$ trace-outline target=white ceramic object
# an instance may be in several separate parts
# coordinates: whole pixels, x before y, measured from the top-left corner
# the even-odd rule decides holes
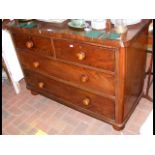
[[[83,19],[71,19],[72,26],[73,25],[77,26],[81,26],[85,25],[85,20]]]
[[[149,32],[153,32],[153,22],[152,22],[149,27]]]
[[[91,20],[91,27],[94,29],[99,30],[107,28],[106,27],[106,20],[104,19],[93,19],[95,20]]]
[[[137,24],[142,21],[140,20],[142,19],[122,19],[125,21],[126,25],[132,25]],[[115,26],[116,22],[117,19],[111,19],[111,21]]]
[[[45,22],[58,23],[62,23],[67,19],[37,19],[37,20]]]

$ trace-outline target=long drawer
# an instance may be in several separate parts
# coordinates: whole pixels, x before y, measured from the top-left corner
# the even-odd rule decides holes
[[[111,71],[114,71],[115,69],[115,53],[113,49],[105,48],[97,46],[90,45],[69,40],[57,39],[55,39],[53,40],[56,54],[56,57],[60,59],[72,62],[74,62],[86,65]]]
[[[46,77],[40,74],[35,73],[25,70],[24,71],[26,77],[26,81],[28,86],[32,87],[38,91],[38,92],[43,93],[47,92],[50,96],[50,94],[54,95],[54,96],[72,104],[75,106],[85,109],[88,111],[101,115],[102,115],[111,119],[114,119],[114,101],[97,95],[92,94],[82,90],[65,84],[52,79]]]
[[[26,34],[16,33],[12,33],[12,35],[16,48],[18,48],[28,50],[34,52],[34,54],[38,54],[50,56],[53,56],[53,48],[51,44],[51,39],[49,38],[44,37],[36,36],[33,35],[33,36]]]
[[[47,58],[38,56],[31,53],[29,52],[22,51],[18,52],[20,59],[20,60],[24,68],[44,74],[58,78],[66,81],[78,87],[89,89],[92,91],[97,91],[100,93],[104,93],[110,95],[115,95],[115,89],[114,76],[101,72],[96,71],[91,69],[88,69],[73,65],[71,65],[57,61]]]

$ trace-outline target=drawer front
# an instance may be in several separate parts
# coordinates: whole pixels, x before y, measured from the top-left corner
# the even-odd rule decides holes
[[[89,69],[87,69],[80,67],[72,65],[67,64],[50,59],[37,56],[34,55],[29,53],[29,54],[22,51],[20,52],[19,53],[18,51],[21,62],[25,68],[48,75],[64,80],[78,87],[89,89],[92,91],[98,91],[101,95],[101,93],[105,93],[109,95],[115,95],[114,86],[114,77],[111,75]]]
[[[56,57],[63,60],[74,62],[91,66],[107,70],[114,71],[115,67],[115,61],[114,54],[114,50],[91,45],[77,43],[72,41],[63,40],[57,39],[55,39],[53,40],[56,53]]]
[[[41,37],[37,36],[32,36],[27,34],[13,33],[12,35],[14,42],[16,48],[18,48],[32,51],[33,52],[36,54],[40,54],[44,55],[53,56],[53,49],[50,38]]]
[[[26,77],[27,84],[32,87],[33,87],[39,92],[46,92],[53,95],[58,98],[59,98],[77,106],[87,110],[98,114],[103,115],[111,119],[114,119],[114,101],[102,97],[97,95],[95,95],[74,87],[72,87],[52,79],[46,77],[39,74],[33,73],[34,72],[29,72],[25,70],[24,72]]]

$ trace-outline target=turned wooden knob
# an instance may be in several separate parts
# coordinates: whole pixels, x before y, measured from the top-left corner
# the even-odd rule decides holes
[[[87,75],[82,75],[81,78],[81,82],[85,83],[86,82],[90,79],[89,78]]]
[[[88,106],[90,103],[90,99],[88,98],[84,98],[86,99],[83,99],[82,103],[86,106]]]
[[[76,55],[79,61],[80,60],[84,60],[86,56],[84,52],[80,52],[76,54]]]
[[[27,41],[26,43],[26,47],[30,49],[31,48],[35,45],[34,44],[32,41]]]
[[[33,62],[33,64],[34,68],[38,68],[40,64],[38,63],[40,62]]]
[[[39,82],[38,85],[39,88],[43,88],[44,87],[44,83],[43,82]]]

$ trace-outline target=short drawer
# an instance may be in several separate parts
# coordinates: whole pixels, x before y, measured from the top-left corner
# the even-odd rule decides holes
[[[34,36],[32,36],[28,34],[14,33],[12,35],[14,43],[16,48],[28,50],[34,52],[36,54],[40,54],[44,55],[53,56],[53,49],[50,38],[43,37],[37,36],[32,35]]]
[[[51,76],[61,79],[73,85],[75,85],[78,87],[89,89],[92,91],[96,91],[100,93],[100,94],[104,93],[110,95],[115,95],[115,87],[114,76],[112,75],[101,72],[96,71],[91,69],[88,69],[80,67],[73,65],[71,65],[61,62],[39,56],[35,56],[34,54],[27,53],[20,51],[22,52],[18,52],[20,59],[21,63],[22,63],[24,68]]]
[[[35,88],[39,93],[43,93],[46,92],[50,95],[51,94],[58,98],[64,100],[62,101],[68,102],[72,104],[76,107],[79,107],[87,110],[88,111],[101,115],[103,115],[111,119],[114,119],[114,101],[97,95],[95,95],[86,91],[81,90],[81,89],[70,86],[57,81],[35,73],[24,70],[25,74],[27,83],[27,85]]]
[[[55,39],[53,40],[56,53],[56,57],[63,60],[74,62],[91,66],[107,70],[114,71],[115,67],[115,53],[113,49],[110,49],[92,45],[85,44],[83,43],[78,43],[73,41],[67,40]]]

